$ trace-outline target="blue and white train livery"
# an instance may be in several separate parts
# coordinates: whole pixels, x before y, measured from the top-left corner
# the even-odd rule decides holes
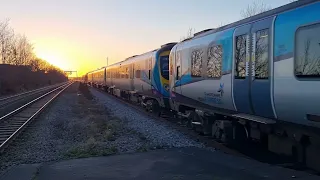
[[[188,119],[190,126],[201,126],[204,133],[210,133],[217,138],[233,137],[233,139],[253,139],[262,141],[268,146],[269,150],[279,153],[295,156],[310,164],[320,161],[318,153],[320,142],[319,128],[320,122],[320,1],[305,0],[292,3],[220,28],[208,30],[195,34],[193,38],[177,44],[170,53],[170,96],[172,109],[176,111],[180,116]],[[235,131],[228,131],[228,126]]]
[[[156,50],[132,57],[120,62],[89,73],[87,78],[89,83],[103,85],[109,92],[138,102],[148,109],[158,114],[165,109],[186,121],[189,126],[206,134],[210,134],[216,139],[229,142],[243,143],[251,140],[258,141],[266,145],[270,151],[295,157],[299,162],[304,163],[309,167],[320,170],[320,39],[320,2],[316,0],[300,0],[219,28],[205,30],[196,34],[191,38],[178,43],[169,43]]]

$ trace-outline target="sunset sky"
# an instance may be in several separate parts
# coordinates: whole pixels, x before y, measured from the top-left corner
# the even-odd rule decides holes
[[[109,64],[115,63],[135,54],[140,54],[156,48],[165,43],[179,41],[181,37],[185,35],[190,27],[194,28],[196,32],[209,28],[213,28],[222,23],[225,24],[241,19],[240,12],[249,4],[253,2],[252,0],[134,0],[11,0],[1,2],[0,11],[0,20],[10,18],[10,25],[18,33],[25,34],[34,45],[36,54],[40,57],[59,67],[64,70],[78,70],[78,75],[82,75],[86,72],[107,65],[106,57],[109,57]],[[291,0],[264,0],[272,8],[287,4]]]

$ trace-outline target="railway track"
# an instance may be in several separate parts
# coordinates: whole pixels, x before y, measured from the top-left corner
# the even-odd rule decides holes
[[[63,83],[58,86],[51,86],[42,90],[40,95],[21,106],[1,117],[0,118],[0,152],[2,152],[8,147],[9,143],[13,141],[37,115],[38,115],[61,93],[74,82],[66,82],[68,83]],[[0,98],[0,104],[15,101],[13,100],[9,100],[10,98],[2,100]],[[39,93],[38,91],[34,91],[31,93]],[[15,96],[11,98],[15,98],[21,96]],[[47,92],[43,90],[50,90]]]
[[[25,103],[31,100],[35,97],[45,92],[47,92],[54,88],[55,88],[64,84],[65,83],[60,83],[54,85],[48,86],[30,91],[10,96],[0,98],[0,116],[1,116],[5,115],[8,111],[12,111],[13,110],[20,105]]]
[[[310,169],[303,166],[298,165],[293,162],[291,158],[286,157],[272,153],[266,150],[261,146],[257,144],[252,143],[240,145],[239,147],[219,142],[214,139],[209,135],[204,135],[190,128],[184,123],[179,119],[175,117],[171,114],[161,112],[160,116],[148,112],[138,104],[134,103],[123,98],[117,97],[108,93],[102,89],[91,87],[107,95],[112,98],[122,102],[129,107],[130,107],[147,116],[167,124],[174,129],[191,138],[204,144],[208,147],[214,148],[228,154],[246,158],[282,167],[306,172],[317,175],[320,175],[320,173]]]
[[[21,93],[13,95],[8,96],[0,97],[0,103],[3,104],[4,102],[12,100],[17,98],[20,97],[20,98],[25,95],[30,94],[44,90],[49,89],[53,87],[56,87],[65,83],[60,83],[58,84],[52,85],[36,89],[29,91],[28,91]]]

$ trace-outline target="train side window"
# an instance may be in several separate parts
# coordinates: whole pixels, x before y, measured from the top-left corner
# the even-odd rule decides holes
[[[269,56],[268,58],[269,43],[268,39],[269,39],[268,33],[269,29],[265,29],[256,32],[255,43],[255,61],[254,65],[255,69],[255,78],[258,79],[268,79],[268,78],[269,70],[268,72],[269,64]]]
[[[223,54],[223,50],[221,45],[216,45],[209,47],[208,51],[207,68],[207,77],[210,78],[217,78],[221,77],[222,61]]]
[[[296,32],[295,52],[294,61],[295,61],[294,66],[295,75],[300,78],[319,78],[320,76],[320,38],[319,34],[320,30],[320,23],[316,24],[315,24],[299,28]]]
[[[126,79],[129,79],[129,70],[127,66],[126,68],[126,77],[125,75]]]
[[[129,77],[130,79],[134,79],[134,66],[132,63],[129,67],[129,71],[130,75]]]
[[[140,78],[141,74],[140,70],[136,70],[135,75],[136,78]]]
[[[120,73],[119,68],[117,68],[116,73],[116,78],[120,79],[118,78],[120,78]]]
[[[236,37],[236,41],[235,56],[235,78],[238,79],[244,79],[246,75],[246,59],[247,39],[247,35],[241,35]]]
[[[191,56],[191,76],[194,77],[201,77],[202,63],[203,55],[203,51],[201,49],[197,49],[197,50],[192,51]]]

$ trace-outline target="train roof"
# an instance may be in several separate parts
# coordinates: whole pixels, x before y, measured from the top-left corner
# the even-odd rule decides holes
[[[121,66],[121,63],[127,62],[133,59],[134,58],[141,56],[143,56],[154,52],[159,50],[163,48],[165,48],[169,46],[173,46],[177,44],[177,42],[169,42],[171,43],[167,43],[160,46],[161,47],[156,49],[143,53],[138,55],[134,55],[129,57],[124,60],[120,61],[110,65],[104,67],[110,67],[120,64]]]
[[[243,19],[227,25],[216,28],[203,30],[194,34],[194,36],[190,38],[183,41],[182,42],[198,38],[217,32],[218,32],[231,28],[246,24],[251,22],[258,21],[258,20],[272,16],[274,16],[283,12],[291,10],[297,8],[316,2],[320,1],[318,0],[300,0],[293,2],[268,11]]]
[[[91,74],[102,70],[106,67],[102,67],[100,68],[99,68],[95,70],[93,70],[87,73],[87,74]]]

